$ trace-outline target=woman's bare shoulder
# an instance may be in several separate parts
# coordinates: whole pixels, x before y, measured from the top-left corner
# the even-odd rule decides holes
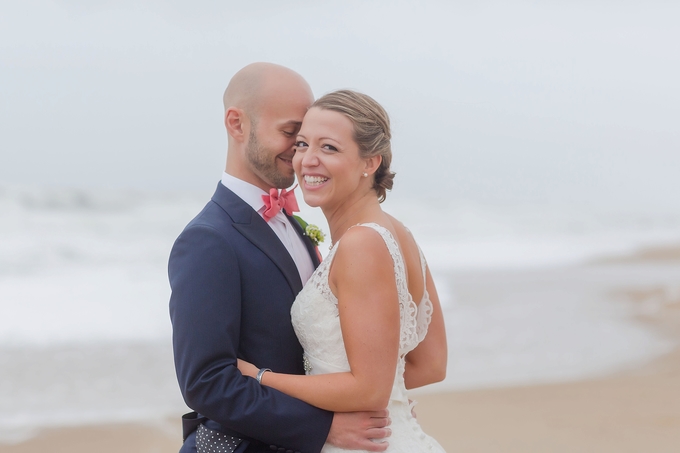
[[[382,235],[375,229],[369,226],[360,224],[351,228],[342,236],[341,241],[338,242],[338,253],[344,252],[345,253],[350,252],[354,254],[358,252],[370,252],[379,250],[385,248],[384,241],[378,240]]]
[[[329,282],[334,294],[339,297],[338,288],[369,288],[378,281],[386,284],[389,280],[394,278],[392,259],[387,246],[378,231],[369,227],[353,227],[345,233],[337,244],[337,248],[330,271]],[[381,288],[385,285],[380,284]]]

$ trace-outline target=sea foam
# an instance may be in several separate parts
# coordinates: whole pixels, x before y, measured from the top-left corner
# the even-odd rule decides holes
[[[143,419],[178,414],[184,409],[174,377],[170,345],[171,329],[168,313],[167,259],[175,237],[208,200],[211,194],[164,193],[37,188],[0,187],[0,374],[0,425],[8,428],[3,439],[32,426]],[[504,206],[475,203],[398,200],[390,198],[384,207],[410,228],[424,251],[438,286],[447,325],[450,357],[447,381],[432,389],[471,388],[580,378],[628,366],[667,351],[672,346],[645,327],[633,322],[631,313],[582,282],[586,279],[610,282],[606,276],[574,270],[569,266],[605,255],[626,253],[643,246],[680,242],[680,217],[642,213],[614,213],[542,206]],[[535,277],[523,286],[510,282],[508,291],[483,293],[485,281],[503,281],[503,272]],[[301,217],[329,232],[321,211],[303,206]],[[550,283],[552,275],[573,283],[561,289]],[[653,270],[636,273],[651,281],[661,274]],[[481,300],[469,294],[487,294]],[[329,240],[320,249],[325,255]]]

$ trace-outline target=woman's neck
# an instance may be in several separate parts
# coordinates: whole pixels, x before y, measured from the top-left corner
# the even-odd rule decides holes
[[[335,209],[322,209],[328,222],[331,235],[332,244],[336,244],[344,233],[351,227],[360,223],[365,223],[377,220],[382,212],[377,196],[373,190],[370,191],[359,198],[354,200],[349,200],[342,203]]]

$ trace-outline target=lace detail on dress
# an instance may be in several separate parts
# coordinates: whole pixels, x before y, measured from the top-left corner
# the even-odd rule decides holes
[[[312,357],[324,358],[326,362],[341,364],[348,363],[340,329],[337,306],[338,300],[332,292],[328,283],[329,269],[338,246],[335,245],[310,278],[298,295],[291,309],[291,316],[296,333],[301,344],[305,350],[305,357],[308,363],[308,374],[317,374],[318,370],[312,362]]]
[[[422,341],[427,333],[432,317],[433,309],[433,305],[427,290],[427,264],[422,250],[418,247],[420,257],[423,280],[423,293],[421,301],[418,305],[417,322],[416,328],[418,339],[418,343]]]

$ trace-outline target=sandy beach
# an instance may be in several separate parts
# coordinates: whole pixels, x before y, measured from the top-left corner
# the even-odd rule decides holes
[[[680,353],[676,352],[633,372],[607,378],[569,383],[450,393],[445,395],[427,395],[420,398],[418,416],[427,431],[436,437],[448,452],[477,452],[481,453],[504,452],[560,452],[637,453],[649,452],[666,453],[677,452],[680,444]]]
[[[418,398],[417,412],[424,429],[440,441],[447,452],[510,453],[529,452],[668,453],[677,452],[680,444],[680,350],[635,371],[606,378],[580,382],[423,395]],[[57,429],[44,431],[35,438],[20,444],[0,446],[0,453],[72,452],[109,452],[156,453],[178,451],[180,444],[178,422],[167,420],[151,425],[113,425]]]
[[[668,453],[680,451],[680,348],[661,357],[605,376],[568,382],[448,392],[418,395],[416,411],[425,431],[437,438],[448,452],[493,453],[531,452]],[[145,425],[113,424],[101,426],[84,426],[44,430],[32,438],[16,444],[0,444],[0,453],[122,452],[149,453],[177,451],[180,445],[179,413],[174,420],[159,420]],[[599,287],[603,294],[636,307],[637,321],[648,325],[668,339],[680,340],[680,298],[677,293],[678,286],[671,277],[663,285],[654,280],[612,280],[619,283]],[[675,248],[664,251],[644,251],[636,256],[605,260],[581,268],[576,275],[580,278],[616,274],[620,276],[645,274],[637,266],[663,265],[665,270],[672,269],[671,276],[678,274],[680,255]],[[515,277],[495,278],[487,275],[459,288],[458,297],[495,297],[478,289],[476,281],[495,280],[498,292],[507,290],[503,282],[515,284],[520,280],[531,285],[539,285],[534,277],[519,273]]]

